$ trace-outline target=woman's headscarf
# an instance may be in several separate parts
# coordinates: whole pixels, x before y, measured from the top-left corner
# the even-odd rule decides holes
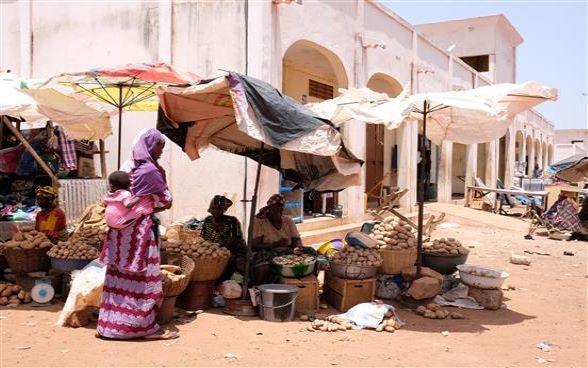
[[[148,195],[165,192],[167,188],[162,170],[153,157],[153,151],[157,145],[164,141],[164,135],[157,130],[152,128],[143,132],[132,148],[131,160],[132,164],[131,176],[133,181],[132,186],[133,195],[140,196]]]
[[[261,208],[256,216],[256,218],[266,218],[269,211],[272,206],[277,205],[284,205],[285,203],[285,199],[283,195],[279,194],[274,194],[268,199],[267,204],[265,207]]]
[[[209,208],[216,207],[220,207],[225,211],[232,206],[233,202],[231,200],[224,196],[220,195],[215,195],[212,199],[210,203]]]
[[[58,192],[57,191],[54,187],[50,186],[40,186],[36,188],[35,194],[37,198],[42,198],[47,199],[51,202],[53,207],[57,206],[58,202],[57,200],[58,196]]]

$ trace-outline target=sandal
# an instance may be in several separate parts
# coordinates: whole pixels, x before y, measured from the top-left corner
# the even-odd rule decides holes
[[[176,339],[180,337],[179,333],[175,331],[165,330],[161,330],[153,334],[142,337],[145,339],[164,340]]]

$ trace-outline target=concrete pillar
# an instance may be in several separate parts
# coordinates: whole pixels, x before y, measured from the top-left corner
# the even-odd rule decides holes
[[[505,183],[504,181],[505,188],[509,188],[513,182],[513,178],[515,163],[515,158],[516,130],[508,130],[508,133],[505,138],[505,171],[504,175]]]
[[[528,162],[526,162],[526,137],[524,129],[522,132],[522,138],[520,152],[520,161],[525,161],[526,165],[528,165]]]
[[[401,207],[409,208],[413,211],[417,198],[417,174],[418,124],[417,122],[403,123],[397,130],[399,156],[398,161],[398,173],[399,171],[398,186],[402,189],[408,189],[407,194],[402,197],[400,203]]]
[[[392,185],[392,177],[391,173],[392,169],[392,158],[394,142],[394,138],[395,130],[391,130],[385,129],[384,134],[384,140],[383,163],[383,174],[385,175],[383,185]]]
[[[530,147],[527,147],[528,151],[529,162],[528,163],[528,175],[531,176],[532,176],[535,165],[535,145],[533,141],[531,141]]]
[[[350,222],[359,222],[363,221],[365,210],[365,201],[364,197],[365,187],[365,165],[363,165],[360,175],[361,179],[361,185],[350,187],[339,193],[339,203],[343,206],[344,212]],[[346,146],[360,159],[365,160],[366,153],[365,144],[365,123],[353,120],[344,124],[343,133]]]
[[[451,201],[452,197],[452,175],[453,147],[453,143],[449,141],[443,141],[439,147],[440,151],[439,178],[437,185],[437,194],[438,202],[447,203]]]
[[[543,163],[543,146],[540,141],[539,147],[539,151],[537,154],[539,168],[542,169],[544,168]]]
[[[465,176],[466,186],[470,186],[475,184],[475,179],[477,175],[477,162],[478,144],[469,144],[466,148],[466,172]]]
[[[486,144],[486,169],[484,181],[487,186],[494,188],[496,187],[497,171],[497,154],[496,149],[497,145],[497,141],[491,141]]]
[[[29,0],[19,0],[19,21],[20,41],[20,68],[19,73],[22,78],[33,78],[33,73],[32,67],[33,63],[33,46],[32,23],[32,2]]]

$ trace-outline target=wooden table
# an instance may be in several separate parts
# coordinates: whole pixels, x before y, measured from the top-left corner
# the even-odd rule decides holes
[[[543,210],[547,210],[547,205],[549,193],[548,191],[528,191],[503,189],[473,186],[466,186],[466,206],[469,207],[472,197],[479,198],[485,197],[492,193],[510,195],[521,195],[533,202],[533,197],[538,197],[541,199]],[[501,200],[496,195],[493,201],[493,213],[499,213]]]

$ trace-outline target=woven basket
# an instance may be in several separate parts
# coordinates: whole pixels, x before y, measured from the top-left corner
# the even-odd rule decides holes
[[[186,228],[180,228],[179,230],[179,234],[180,242],[185,243],[193,243],[196,239],[200,238],[200,231],[198,230],[193,230]]]
[[[192,272],[191,281],[215,281],[221,276],[225,269],[228,264],[230,257],[221,258],[217,258],[207,257],[203,258],[199,257],[193,259],[195,264],[194,271]]]
[[[9,266],[13,273],[18,273],[41,272],[48,271],[50,267],[50,259],[46,253],[52,248],[47,247],[45,248],[22,249],[20,248],[6,248],[4,252]]]
[[[416,248],[409,248],[407,249],[398,250],[394,250],[378,249],[379,253],[383,261],[378,270],[378,273],[386,275],[391,275],[400,274],[401,270],[407,267],[413,266],[417,259],[417,252]]]
[[[175,263],[180,263],[175,265],[180,266],[182,278],[177,280],[173,281],[167,278],[163,280],[162,286],[165,298],[177,296],[185,290],[188,285],[190,281],[190,277],[194,269],[194,261],[190,258],[186,256],[183,256],[180,262],[173,262]]]

